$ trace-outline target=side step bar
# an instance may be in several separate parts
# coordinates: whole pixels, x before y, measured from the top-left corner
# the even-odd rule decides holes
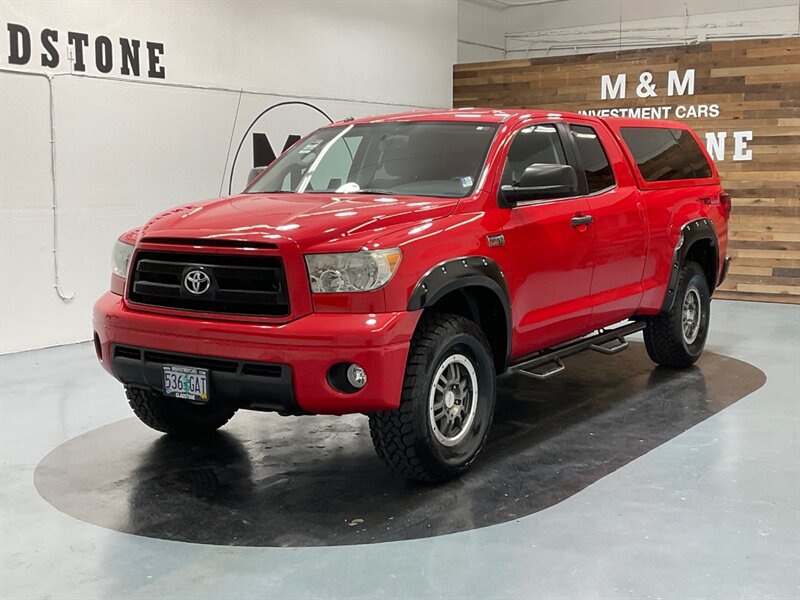
[[[646,323],[642,321],[637,321],[609,330],[601,329],[595,334],[540,351],[531,357],[509,367],[509,373],[518,373],[539,380],[547,379],[565,370],[565,366],[562,359],[586,350],[591,350],[608,355],[615,354],[629,348],[625,337],[642,330],[646,327]]]

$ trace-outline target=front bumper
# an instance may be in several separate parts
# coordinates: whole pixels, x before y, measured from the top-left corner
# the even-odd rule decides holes
[[[281,325],[199,319],[131,310],[119,295],[108,292],[97,301],[94,308],[93,322],[100,361],[113,376],[123,382],[157,389],[158,381],[153,365],[143,365],[139,371],[147,376],[115,367],[115,347],[120,346],[205,359],[222,359],[238,363],[266,363],[286,368],[279,391],[277,386],[270,392],[270,385],[242,388],[242,379],[210,372],[212,398],[217,385],[223,398],[237,393],[249,396],[238,400],[239,405],[254,408],[325,414],[338,414],[393,409],[398,407],[409,345],[421,311],[360,314],[313,313]],[[363,389],[353,393],[343,393],[333,388],[327,380],[329,368],[340,362],[356,362],[366,370],[369,379]],[[251,397],[264,394],[263,398]]]

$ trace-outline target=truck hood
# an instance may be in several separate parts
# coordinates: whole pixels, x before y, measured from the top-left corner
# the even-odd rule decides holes
[[[304,251],[320,245],[340,251],[355,251],[374,238],[395,227],[440,218],[451,214],[458,203],[458,199],[411,196],[300,194],[243,194],[236,196],[195,203],[168,210],[152,218],[141,230],[140,238],[207,238],[243,241],[264,241],[277,243],[281,240],[292,240]]]

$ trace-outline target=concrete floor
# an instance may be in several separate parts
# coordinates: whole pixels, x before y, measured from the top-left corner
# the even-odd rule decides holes
[[[120,387],[97,366],[90,343],[3,356],[0,360],[0,428],[2,460],[0,495],[0,596],[6,598],[139,598],[143,597],[242,598],[799,598],[800,587],[800,306],[714,301],[709,352],[750,364],[727,362],[714,369],[711,355],[700,367],[712,389],[727,389],[725,367],[732,381],[754,367],[766,374],[766,384],[740,400],[732,396],[698,420],[681,412],[688,426],[627,459],[576,487],[567,477],[551,478],[559,501],[537,505],[533,514],[455,533],[390,542],[321,547],[281,547],[225,546],[173,541],[128,533],[137,506],[113,504],[113,490],[127,483],[122,445],[158,439],[131,418]],[[64,513],[43,499],[34,483],[34,470],[40,491],[48,481],[94,491],[85,500],[92,507],[82,512],[64,502]],[[630,442],[630,422],[606,419],[598,449]],[[436,510],[462,511],[466,495],[449,491],[438,500]],[[564,420],[560,431],[594,425],[595,414]],[[70,452],[79,471],[64,469],[52,458]],[[235,428],[250,415],[238,415],[232,424],[232,437],[252,436],[254,431]],[[492,470],[506,461],[489,457],[477,469]],[[372,503],[387,503],[386,495],[372,488]],[[145,500],[171,491],[160,484]],[[623,356],[596,359],[625,365]],[[474,496],[481,490],[473,483],[464,487]],[[250,502],[248,519],[259,513]],[[270,502],[264,502],[263,514],[270,515]],[[634,396],[615,403],[618,410]]]

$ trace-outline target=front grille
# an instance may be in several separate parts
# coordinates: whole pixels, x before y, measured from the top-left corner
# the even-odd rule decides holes
[[[289,301],[284,268],[281,258],[272,256],[251,256],[149,251],[138,251],[130,276],[129,299],[132,303],[183,310],[254,316],[287,316],[290,312]],[[201,272],[195,277],[200,280],[193,286],[187,276],[197,271]]]

